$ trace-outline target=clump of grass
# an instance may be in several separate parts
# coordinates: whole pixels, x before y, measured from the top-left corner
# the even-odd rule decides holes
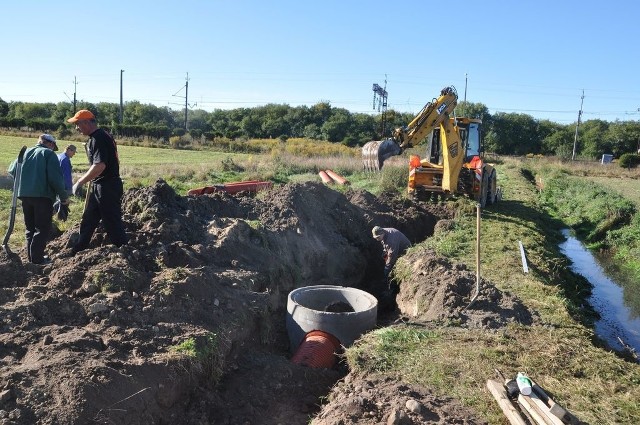
[[[170,356],[179,358],[187,362],[189,373],[195,377],[202,376],[208,381],[213,384],[217,383],[223,372],[223,356],[221,350],[220,341],[217,334],[209,332],[203,335],[189,337],[180,343],[170,347],[169,350]]]

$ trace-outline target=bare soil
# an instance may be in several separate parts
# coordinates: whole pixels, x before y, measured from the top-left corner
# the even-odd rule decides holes
[[[380,324],[398,315],[426,323],[456,318],[461,326],[497,328],[513,320],[528,324],[535,319],[517,300],[483,280],[475,304],[465,310],[475,290],[475,277],[471,272],[421,248],[405,256],[416,272],[392,294],[382,280],[381,247],[369,234],[374,225],[399,228],[415,243],[430,237],[439,221],[450,219],[453,214],[441,205],[417,204],[390,196],[376,197],[367,192],[351,190],[344,194],[316,183],[288,184],[254,196],[231,196],[219,193],[197,197],[180,196],[161,179],[152,187],[128,190],[123,199],[124,220],[131,244],[116,249],[99,228],[89,249],[69,258],[70,247],[77,234],[77,227],[56,235],[47,248],[55,262],[45,267],[26,263],[24,252],[0,255],[0,424],[309,424],[386,423],[390,424],[483,423],[455,400],[436,398],[428,389],[404,384],[383,376],[354,376],[341,363],[334,369],[313,369],[291,363],[285,324],[287,295],[293,288],[323,284],[357,287],[378,297]],[[199,355],[190,358],[179,351],[193,341]]]

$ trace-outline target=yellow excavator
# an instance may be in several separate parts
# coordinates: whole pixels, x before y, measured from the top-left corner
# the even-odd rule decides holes
[[[415,155],[410,156],[408,187],[409,194],[419,199],[437,199],[438,196],[445,197],[456,194],[464,194],[476,200],[482,207],[497,202],[502,196],[497,184],[496,170],[492,165],[484,161],[481,150],[481,120],[452,116],[457,103],[458,96],[454,87],[445,87],[441,92],[439,97],[426,104],[413,120],[407,126],[395,129],[391,138],[381,141],[370,141],[362,147],[364,168],[369,171],[380,171],[386,159],[402,153],[404,149],[412,147],[426,140],[427,148],[425,159]]]

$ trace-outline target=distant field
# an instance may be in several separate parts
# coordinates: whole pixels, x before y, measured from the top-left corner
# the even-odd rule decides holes
[[[617,193],[633,202],[640,209],[640,180],[631,178],[597,177],[589,177],[590,180],[616,193]]]
[[[122,166],[129,164],[139,167],[154,167],[164,165],[173,165],[208,166],[214,161],[218,161],[228,157],[240,158],[248,156],[244,154],[233,154],[217,152],[212,152],[151,148],[119,145],[118,149]],[[8,136],[0,136],[0,166],[4,171],[16,157],[21,146],[25,145],[29,147],[34,146],[37,140],[33,138],[27,138]],[[86,165],[86,158],[82,150],[82,146],[78,146],[79,150],[73,161],[75,167]],[[70,142],[59,140],[57,144],[60,149],[58,153]]]

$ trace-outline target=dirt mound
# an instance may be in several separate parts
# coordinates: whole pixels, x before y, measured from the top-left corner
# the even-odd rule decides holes
[[[476,419],[476,415],[454,400],[435,396],[427,389],[419,386],[405,384],[385,376],[349,376],[342,382],[338,383],[329,397],[329,401],[311,423],[312,425],[355,424],[445,424],[483,424],[487,422]]]
[[[478,293],[473,303],[471,302],[477,290],[477,279],[475,273],[470,271],[463,265],[451,263],[448,259],[438,256],[431,250],[424,248],[419,248],[408,253],[400,260],[411,269],[408,278],[404,279],[399,289],[399,293],[396,299],[399,310],[414,321],[429,322],[455,322],[458,326],[493,329],[506,326],[508,322],[516,322],[530,326],[538,318],[525,307],[520,300],[495,288],[491,283],[481,278]]]
[[[373,225],[398,227],[415,243],[431,235],[438,221],[452,216],[445,208],[391,198],[377,198],[366,192],[351,190],[344,195],[315,182],[279,186],[260,196],[231,196],[221,193],[197,197],[181,197],[161,179],[154,186],[126,191],[123,201],[124,222],[131,244],[118,248],[109,244],[104,231],[99,227],[88,249],[72,257],[67,256],[77,234],[77,226],[56,237],[47,247],[55,262],[45,267],[25,263],[25,256],[0,254],[0,417],[7,424],[158,423],[184,424],[307,423],[319,407],[319,401],[346,370],[312,370],[290,363],[285,324],[287,293],[299,287],[322,284],[358,287],[383,299],[381,247],[369,234]],[[475,307],[489,311],[493,302],[503,305],[504,295],[483,289]],[[469,288],[465,286],[442,294],[442,312],[423,319],[448,317],[445,308],[457,308],[464,303],[454,298],[449,306],[450,293]],[[433,266],[418,254],[407,259],[417,268]],[[442,284],[451,285],[459,274],[442,275]],[[408,300],[401,291],[399,302],[405,312]],[[503,311],[486,323],[499,325]],[[398,391],[396,384],[381,388]],[[443,267],[458,270],[455,266],[437,263]],[[423,285],[418,279],[408,285]]]

